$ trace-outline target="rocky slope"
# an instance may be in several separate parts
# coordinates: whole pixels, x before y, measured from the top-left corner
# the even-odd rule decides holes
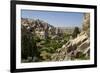
[[[55,27],[41,20],[37,19],[36,20],[27,18],[21,18],[21,52],[22,62],[29,62],[40,61],[45,58],[44,57],[44,56],[42,58],[42,54],[41,56],[42,52],[43,52],[43,55],[44,53],[42,50],[41,52],[41,49],[45,49],[45,48],[50,50],[50,47],[48,47],[50,44],[49,44],[52,40],[60,38],[61,32],[62,34],[61,29]],[[49,41],[49,43],[47,43],[44,42]],[[49,52],[44,51],[48,54]],[[46,44],[47,44],[47,46],[46,48]],[[44,61],[46,60],[42,60]]]
[[[46,37],[52,37],[52,36],[61,34],[61,30],[59,28],[55,28],[55,27],[41,20],[37,19],[36,20],[32,19],[25,18],[21,18],[21,25],[24,27],[33,34],[37,36],[42,39],[46,39]]]
[[[50,60],[48,61],[62,61],[66,60],[64,61],[71,60],[85,60],[90,58],[90,16],[87,12],[86,14],[85,12],[83,20],[83,24],[81,33],[78,34],[77,37],[69,39],[66,41],[65,41],[66,39],[67,38],[63,38],[64,34],[65,31],[60,28],[55,27],[43,21],[38,19],[34,20],[34,19],[21,18],[21,37],[22,37],[21,41],[22,45],[21,44],[22,50],[21,48],[23,57],[24,58],[32,57],[34,60],[35,61],[40,58],[41,55],[44,55],[44,53],[46,53],[48,57],[49,52],[43,51],[38,53],[38,49],[39,49],[44,46],[45,47],[48,48],[46,47],[45,44],[46,46],[46,42],[44,45],[43,44],[45,41],[42,40],[46,39],[48,39],[49,36],[49,41],[53,42],[56,41],[59,43],[65,42],[64,43],[65,44],[62,44],[60,48],[56,48],[56,51],[54,50],[56,52],[50,53],[49,58],[46,58]],[[37,38],[38,36],[42,41],[37,42],[31,41],[34,40],[39,39]],[[71,38],[72,36],[72,35],[69,31]],[[50,50],[50,48],[52,46],[48,47]],[[42,60],[45,61],[46,61],[46,59]],[[71,31],[73,31],[72,28]],[[55,48],[57,46],[56,44]],[[45,56],[43,56],[44,59]],[[47,45],[49,45],[51,44],[48,44]],[[54,49],[53,46],[52,48]],[[63,37],[62,35],[63,33]],[[29,45],[30,43],[30,47]],[[68,35],[67,36],[68,38]]]
[[[83,21],[83,25],[81,33],[75,38],[70,40],[60,48],[56,50],[56,51],[51,57],[52,61],[57,61],[72,60],[85,60],[90,58],[90,35],[89,37],[90,33],[90,14],[86,13],[84,15]]]

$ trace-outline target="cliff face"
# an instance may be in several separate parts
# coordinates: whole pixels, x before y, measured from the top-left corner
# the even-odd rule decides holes
[[[70,40],[60,48],[56,50],[56,51],[51,57],[52,61],[57,61],[72,60],[85,60],[90,58],[90,35],[89,37],[90,33],[90,14],[86,13],[84,14],[83,23],[82,30],[80,34],[75,38]]]
[[[38,20],[24,18],[21,18],[21,25],[24,27],[33,34],[37,36],[41,39],[46,39],[46,37],[51,37],[55,35],[60,35],[58,34],[62,33],[60,29],[56,28],[53,26],[41,20],[37,19]]]

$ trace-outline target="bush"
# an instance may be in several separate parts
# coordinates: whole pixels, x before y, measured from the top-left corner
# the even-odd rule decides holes
[[[36,40],[32,37],[30,37],[26,35],[24,35],[23,37],[22,35],[21,44],[21,58],[23,59],[27,59],[28,57],[32,57],[33,60],[33,56],[34,57],[38,56],[39,53],[36,45]]]
[[[75,28],[72,35],[73,39],[74,37],[75,39],[80,32],[78,27],[75,27]]]

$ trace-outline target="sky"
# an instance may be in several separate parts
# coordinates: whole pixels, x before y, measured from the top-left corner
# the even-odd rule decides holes
[[[75,12],[63,12],[49,11],[43,11],[29,10],[21,10],[21,17],[24,18],[37,19],[43,20],[44,21],[50,24],[51,25],[52,25],[56,27],[71,27],[75,26],[82,27],[83,17],[83,13]]]

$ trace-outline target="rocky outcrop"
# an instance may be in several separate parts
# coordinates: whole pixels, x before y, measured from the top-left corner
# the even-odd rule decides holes
[[[55,35],[61,35],[62,31],[61,33],[61,29],[59,29],[49,24],[48,23],[38,19],[34,20],[35,19],[21,18],[21,22],[22,26],[23,26],[29,31],[33,34],[34,34],[40,38],[43,39],[47,39],[45,38],[49,36],[50,37],[51,37]]]
[[[90,35],[89,37],[90,31],[89,33],[90,27],[90,15],[87,13],[84,14],[83,23],[83,29],[81,33],[74,39],[69,40],[69,41],[60,48],[56,50],[56,51],[51,57],[52,61],[57,61],[72,60],[83,60],[81,59],[85,60],[90,58]]]
[[[90,29],[90,14],[89,13],[85,13],[84,15],[83,24],[83,29],[82,27],[83,31],[88,31],[86,30]]]
[[[63,46],[57,49],[56,50],[56,51],[51,54],[52,53],[47,53],[46,51],[42,51],[40,55],[41,56],[43,56],[43,59],[49,58],[46,60],[55,61],[62,61],[66,60],[64,61],[71,60],[83,60],[90,59],[90,15],[89,13],[85,13],[84,16],[83,20],[82,31],[79,31],[81,32],[77,34],[79,35],[74,38],[72,38],[67,41],[63,44],[60,46]],[[37,19],[36,20],[32,19],[22,18],[21,21],[21,31],[22,37],[24,36],[29,38],[31,42],[32,37],[31,39],[32,36],[34,38],[36,36],[40,38],[41,39],[47,39],[45,38],[50,37],[52,41],[53,40],[57,40],[58,41],[61,37],[61,41],[64,41],[62,35],[62,33],[66,34],[68,34],[63,32],[67,32],[63,29],[62,31],[61,28],[58,28],[51,25],[41,20]],[[40,44],[44,43],[44,41],[41,41],[35,44],[37,45],[35,46],[39,47],[43,47],[44,46]],[[33,58],[34,58],[37,56],[35,55]],[[71,30],[72,32],[72,29]],[[70,34],[71,36],[71,33]]]

